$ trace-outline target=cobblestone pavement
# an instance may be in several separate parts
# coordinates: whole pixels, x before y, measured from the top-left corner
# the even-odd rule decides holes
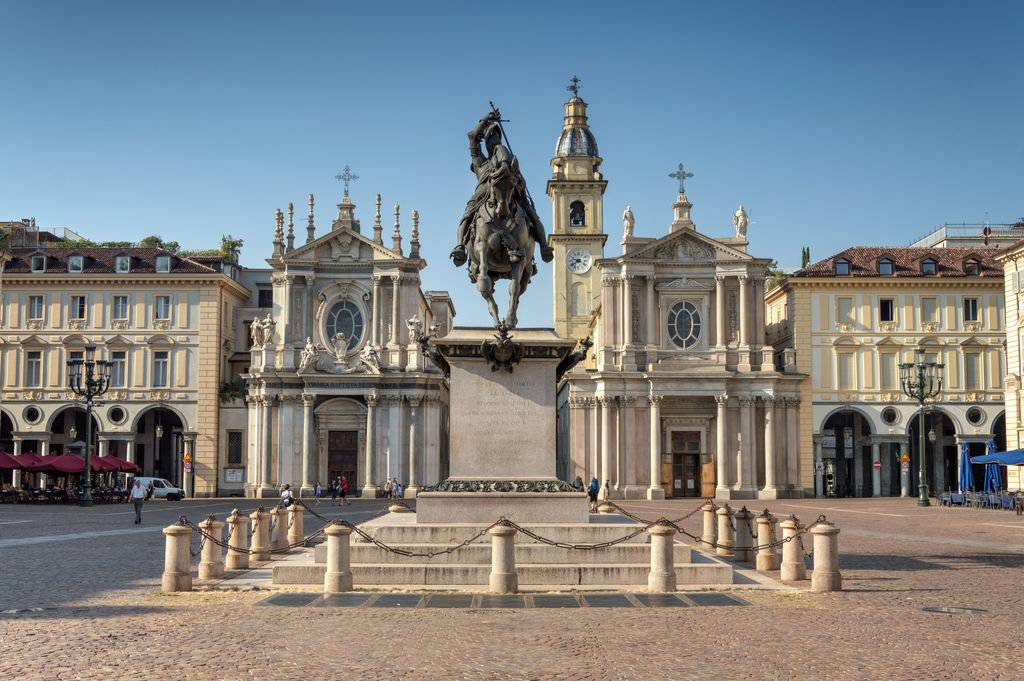
[[[0,616],[0,680],[141,678],[197,680],[326,679],[1024,679],[1024,646],[1020,635],[1024,601],[1024,519],[1010,512],[953,508],[917,508],[914,499],[776,500],[766,504],[777,516],[795,513],[807,523],[823,513],[837,525],[845,591],[818,595],[807,590],[739,592],[752,605],[738,608],[457,610],[250,607],[267,592],[202,591],[173,595],[158,594],[163,545],[160,529],[184,513],[196,521],[214,511],[220,518],[234,506],[251,512],[255,502],[203,500],[147,504],[142,528],[135,528],[128,507],[0,506],[0,608],[46,607],[52,610]],[[698,500],[625,503],[625,507],[648,518],[681,516],[699,504]],[[356,520],[371,516],[382,503],[357,501],[350,507],[317,509]],[[987,609],[986,614],[950,615],[923,611],[932,605]],[[701,520],[695,515],[683,527],[698,533]]]

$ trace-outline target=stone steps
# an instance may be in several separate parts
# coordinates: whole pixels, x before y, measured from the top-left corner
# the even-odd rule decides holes
[[[650,565],[650,544],[624,543],[596,550],[576,550],[535,543],[516,543],[515,547],[516,562],[525,564],[568,563],[582,562],[598,564],[611,563],[640,563]],[[491,547],[489,542],[471,544],[456,551],[441,554],[431,557],[405,556],[382,549],[371,543],[351,544],[350,563],[379,563],[470,564],[491,565]],[[416,553],[424,553],[441,550],[446,547],[436,544],[394,543],[389,546]],[[678,543],[674,548],[674,563],[679,564],[692,562],[691,547]],[[327,543],[321,543],[314,548],[314,563],[326,563]]]
[[[400,543],[449,545],[458,544],[476,535],[487,526],[478,524],[410,524],[380,525],[371,521],[359,527],[378,540],[389,545]],[[636,529],[636,524],[532,524],[523,525],[536,534],[552,541],[572,543],[598,543],[615,540],[627,535]],[[625,543],[632,544],[649,544],[649,536],[645,531]],[[474,543],[490,544],[491,537],[486,533],[474,539]],[[532,543],[531,539],[520,533],[516,537],[516,544]],[[368,542],[354,532],[352,538],[352,546]]]

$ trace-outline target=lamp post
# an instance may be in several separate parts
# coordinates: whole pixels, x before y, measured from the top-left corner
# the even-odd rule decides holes
[[[904,393],[919,402],[919,489],[918,506],[929,506],[926,487],[925,458],[924,405],[926,400],[931,399],[939,395],[942,387],[942,372],[945,364],[925,361],[925,350],[918,347],[915,351],[915,361],[899,364],[901,386]]]
[[[86,399],[86,431],[83,491],[80,500],[80,505],[84,507],[92,506],[91,487],[91,412],[94,398],[106,393],[109,387],[109,379],[112,362],[95,359],[96,347],[90,346],[85,349],[85,359],[68,360],[69,387],[75,394]]]

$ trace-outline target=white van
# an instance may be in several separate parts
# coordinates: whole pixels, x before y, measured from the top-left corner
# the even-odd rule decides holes
[[[153,485],[153,498],[164,498],[170,501],[178,501],[184,498],[185,494],[184,490],[176,487],[166,479],[153,477],[147,477],[135,476],[133,481],[129,481],[129,488],[134,485],[134,480],[138,480],[143,488],[147,488],[151,482]]]

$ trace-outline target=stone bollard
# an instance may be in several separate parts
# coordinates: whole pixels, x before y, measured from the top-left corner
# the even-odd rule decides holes
[[[659,593],[675,591],[676,587],[676,577],[674,569],[674,540],[676,532],[675,528],[665,525],[656,525],[647,528],[650,535],[651,564],[648,582],[648,591],[652,593]]]
[[[226,559],[226,570],[243,570],[249,568],[249,554],[247,549],[248,521],[246,516],[240,514],[237,509],[233,509],[226,522],[230,528],[228,541],[229,547]]]
[[[784,582],[792,582],[806,580],[806,568],[800,538],[795,538],[783,544],[780,580]],[[795,516],[791,516],[780,523],[783,539],[794,537],[803,530],[803,526]]]
[[[734,514],[735,538],[734,557],[736,561],[748,563],[753,562],[753,539],[750,522],[753,516],[744,506]]]
[[[211,516],[197,525],[206,536],[201,553],[201,558],[198,569],[198,577],[202,580],[220,579],[224,577],[225,569],[224,555],[220,543],[222,539],[222,530],[225,524]]]
[[[350,542],[351,528],[341,525],[332,524],[327,527],[325,531],[327,535],[327,566],[324,579],[324,594],[337,593],[351,591],[353,586],[353,578],[350,567]]]
[[[778,520],[765,509],[764,513],[757,517],[757,531],[758,539],[756,543],[761,548],[756,551],[755,562],[756,570],[760,572],[767,572],[780,569],[777,547],[773,546],[776,540],[776,534],[775,527]]]
[[[734,555],[733,548],[735,544],[734,537],[734,532],[732,524],[732,510],[727,504],[719,508],[716,512],[718,523],[717,555],[729,557]]]
[[[838,566],[838,535],[840,530],[832,524],[827,522],[820,522],[811,529],[813,536],[813,569],[811,581],[812,591],[833,591],[842,590],[842,581]]]
[[[163,592],[169,592],[192,591],[192,578],[190,568],[190,554],[189,549],[190,537],[193,531],[191,527],[179,525],[165,527],[162,532],[166,535],[165,548],[165,565],[162,577],[161,588]]]
[[[270,546],[271,551],[282,552],[288,544],[287,531],[288,518],[289,518],[288,510],[278,505],[269,511],[271,531]]]
[[[489,591],[493,593],[516,593],[518,589],[518,582],[515,561],[515,547],[514,538],[517,531],[513,528],[504,526],[494,526],[489,529],[492,539],[492,563],[489,581]]]
[[[298,504],[293,504],[289,509],[291,516],[291,523],[287,533],[288,545],[298,545],[303,542],[305,538],[304,531],[304,514],[305,508]]]
[[[713,551],[717,536],[716,533],[716,520],[715,515],[716,509],[713,503],[709,501],[702,506],[701,510],[703,514],[703,530],[701,539],[701,543],[705,551]]]
[[[269,514],[261,507],[250,515],[252,526],[252,535],[250,549],[252,560],[259,561],[269,561],[271,557],[269,542]]]

